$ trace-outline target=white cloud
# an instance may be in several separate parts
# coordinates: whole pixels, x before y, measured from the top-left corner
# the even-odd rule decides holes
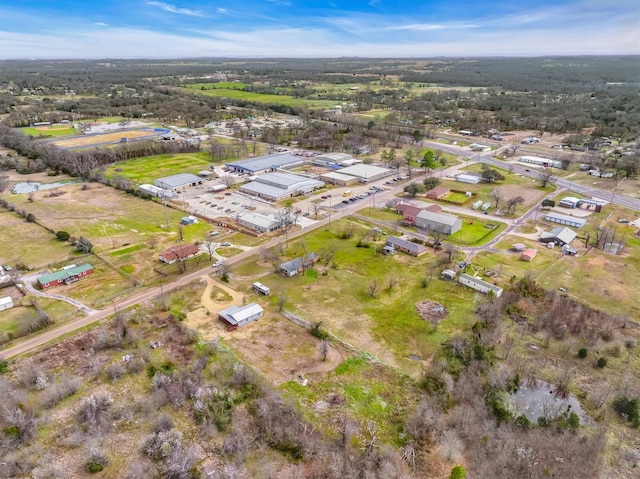
[[[227,13],[227,9],[219,7],[219,8],[216,9],[216,12],[220,14],[224,14]]]
[[[107,24],[102,22],[95,22],[94,25],[103,27],[106,26],[107,26]]]
[[[451,29],[466,29],[477,28],[478,26],[474,24],[464,24],[458,23],[444,24],[440,24],[420,23],[418,24],[413,24],[401,25],[386,27],[385,30],[396,30],[419,31],[429,31]]]
[[[268,2],[278,6],[291,6],[291,3],[287,1],[283,0],[267,0]]]
[[[177,7],[177,6],[162,2],[156,1],[147,1],[146,4],[150,6],[156,7],[167,12],[179,14],[183,15],[201,17],[206,15],[203,12],[186,8]]]

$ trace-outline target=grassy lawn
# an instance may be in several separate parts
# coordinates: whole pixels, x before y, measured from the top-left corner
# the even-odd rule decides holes
[[[548,269],[541,273],[537,279],[540,284],[547,289],[567,288],[569,296],[594,308],[636,319],[640,317],[640,308],[637,299],[640,294],[640,243],[638,239],[626,236],[627,247],[621,255],[606,254],[593,248],[588,254],[575,257],[565,256]]]
[[[490,279],[490,281],[495,282],[500,286],[504,288],[508,287],[512,276],[519,278],[523,277],[525,274],[530,273],[535,277],[544,272],[558,260],[559,254],[559,249],[548,249],[544,245],[537,242],[518,237],[512,236],[502,241],[495,246],[500,252],[486,251],[482,251],[476,254],[471,261],[471,269],[468,268],[468,273],[472,274],[476,272],[483,276],[486,271],[494,271],[499,273],[500,277]],[[521,253],[511,251],[511,246],[516,243],[521,243],[538,251],[536,258],[530,262],[520,260]]]
[[[184,88],[200,90],[230,89],[237,90],[241,90],[245,88],[249,84],[238,82],[218,82],[216,83],[195,83],[182,85]]]
[[[17,305],[10,309],[3,311],[0,317],[0,335],[4,336],[1,332],[13,335],[19,330],[21,323],[23,323],[38,318],[38,313],[35,307],[27,306],[17,306]]]
[[[224,238],[224,240],[237,245],[253,247],[254,246],[258,246],[266,242],[268,238],[260,237],[255,237],[247,235],[237,232],[235,232]]]
[[[431,252],[418,259],[402,254],[391,256],[376,255],[375,248],[356,248],[357,238],[369,228],[347,220],[343,220],[331,226],[333,231],[321,230],[308,234],[304,239],[307,251],[321,252],[326,245],[333,244],[338,248],[333,261],[338,267],[326,267],[320,263],[306,274],[288,278],[271,273],[260,280],[275,292],[285,291],[288,299],[286,308],[311,321],[322,321],[327,330],[362,348],[414,372],[419,364],[406,358],[412,354],[427,358],[436,352],[441,342],[452,333],[467,329],[473,323],[473,294],[457,285],[430,278],[440,274],[433,268],[438,258]],[[431,297],[449,309],[449,315],[434,332],[434,326],[418,317],[415,307],[415,303]],[[354,238],[347,240],[338,240],[335,233],[346,227],[349,222],[356,228]],[[375,279],[380,285],[378,299],[370,298],[367,288]],[[302,254],[298,243],[293,243],[287,252],[287,259]],[[421,280],[428,276],[428,288],[421,287]],[[250,282],[239,284],[240,290],[249,289]],[[397,281],[390,290],[387,285],[391,279]],[[377,246],[382,246],[385,238],[381,238]],[[246,273],[242,267],[239,272]]]
[[[476,246],[486,243],[496,237],[502,231],[506,228],[506,224],[494,221],[485,222],[476,218],[470,218],[457,215],[462,221],[462,228],[457,232],[447,237],[445,241],[458,245],[471,246]],[[492,229],[483,226],[486,224],[491,224],[496,226]]]
[[[218,88],[206,90],[202,90],[191,88],[181,88],[182,92],[187,92],[217,97],[222,97],[250,102],[269,104],[279,104],[294,107],[308,107],[327,108],[333,106],[340,102],[332,100],[319,100],[300,98],[296,98],[289,95],[270,94],[266,94],[251,92],[228,88]]]
[[[19,130],[25,134],[31,136],[35,137],[46,136],[52,136],[57,137],[77,135],[76,129],[72,127],[68,127],[63,125],[55,126],[50,126],[43,129],[39,129],[40,127],[30,127],[20,128]]]
[[[11,264],[22,263],[30,269],[41,267],[53,262],[71,259],[77,256],[76,250],[64,242],[58,241],[55,236],[36,224],[27,222],[23,218],[12,212],[0,210],[0,222],[3,226],[0,230],[0,262]],[[17,237],[21,241],[16,241]]]
[[[180,173],[189,173],[196,174],[200,171],[207,169],[212,164],[209,153],[205,152],[194,153],[172,154],[152,156],[121,162],[110,166],[106,169],[105,173],[108,178],[112,178],[117,175],[138,183],[148,183],[152,184],[154,179]]]

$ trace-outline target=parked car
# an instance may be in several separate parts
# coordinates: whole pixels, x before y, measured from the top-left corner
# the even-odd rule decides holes
[[[217,261],[211,266],[215,268],[216,268],[221,266],[223,263],[223,261]]]
[[[232,245],[231,244],[230,242],[222,242],[220,245],[224,247],[228,247]]]

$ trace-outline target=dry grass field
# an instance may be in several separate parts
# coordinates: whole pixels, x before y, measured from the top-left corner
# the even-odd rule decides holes
[[[133,130],[128,130],[118,131],[96,135],[90,135],[52,141],[51,144],[63,149],[86,147],[102,144],[116,143],[120,142],[122,138],[132,139],[136,139],[153,136],[157,134],[153,129],[137,129]]]

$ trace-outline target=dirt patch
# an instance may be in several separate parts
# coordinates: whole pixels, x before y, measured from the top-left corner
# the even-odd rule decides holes
[[[425,320],[430,322],[435,325],[447,317],[448,311],[444,306],[439,303],[432,301],[428,300],[424,300],[416,304],[416,309],[420,317]]]
[[[141,129],[137,130],[118,131],[114,132],[96,135],[92,135],[61,140],[59,140],[51,143],[60,148],[71,148],[95,145],[105,143],[115,143],[120,142],[122,138],[132,139],[153,136],[155,132],[151,129]]]
[[[522,185],[500,185],[499,188],[504,198],[512,198],[518,196],[522,196],[525,200],[524,205],[527,209],[540,202],[543,198],[547,196],[548,192],[536,189],[535,186],[539,186],[539,182],[534,184],[533,181],[529,187]]]

